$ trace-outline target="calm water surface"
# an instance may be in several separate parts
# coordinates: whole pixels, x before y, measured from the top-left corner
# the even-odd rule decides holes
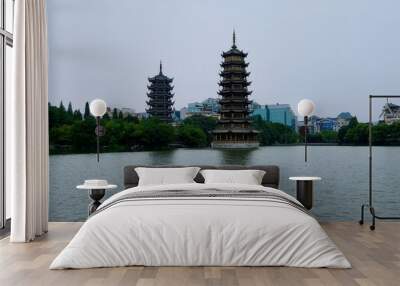
[[[58,155],[50,156],[50,221],[84,221],[87,216],[87,207],[90,201],[86,191],[78,190],[74,186],[81,184],[85,179],[104,178],[120,187],[116,190],[108,193],[108,196],[123,189],[123,166],[137,164],[151,164],[155,165],[164,164],[199,165],[203,164],[218,165],[230,164],[251,165],[255,164],[276,165],[281,167],[280,189],[292,195],[295,193],[295,183],[288,180],[288,177],[308,175],[322,177],[322,181],[315,183],[314,192],[314,207],[312,211],[322,221],[345,220],[359,220],[360,205],[368,199],[368,147],[312,146],[309,150],[309,163],[304,163],[304,151],[302,146],[263,147],[253,150],[180,149],[168,151],[121,153],[101,154],[100,163],[97,163],[95,154],[75,155]],[[400,147],[374,147],[374,201],[379,215],[400,215],[400,176],[399,155]]]

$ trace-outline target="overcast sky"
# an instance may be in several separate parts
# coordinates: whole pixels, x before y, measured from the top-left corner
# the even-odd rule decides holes
[[[211,0],[205,1],[171,0],[145,1],[123,0],[47,0],[49,44],[49,96],[52,103],[72,101],[74,107],[83,108],[84,103],[95,98],[103,98],[110,106],[131,108],[143,112],[145,108],[147,77],[158,73],[159,61],[162,60],[165,74],[174,78],[175,106],[178,110],[189,103],[216,96],[218,88],[221,52],[230,48],[232,41],[232,29],[236,30],[238,47],[248,53],[252,98],[261,104],[288,103],[295,109],[299,100],[303,98],[313,99],[317,106],[316,114],[323,116],[335,116],[342,111],[349,111],[363,120],[367,119],[368,103],[367,98],[369,93],[384,94],[400,94],[400,1],[352,0],[293,0],[257,1]]]

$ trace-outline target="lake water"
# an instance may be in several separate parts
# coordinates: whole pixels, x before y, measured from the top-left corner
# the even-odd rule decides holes
[[[108,196],[123,189],[123,166],[137,164],[157,165],[162,164],[201,165],[222,165],[229,164],[252,165],[279,165],[281,170],[280,189],[292,195],[295,194],[295,182],[289,181],[287,177],[305,175],[318,176],[322,177],[322,181],[316,182],[314,186],[314,207],[312,211],[318,219],[323,221],[344,220],[358,220],[360,213],[360,205],[368,199],[368,147],[314,146],[309,147],[309,163],[304,163],[304,146],[275,146],[273,147],[264,147],[254,150],[179,149],[168,151],[117,153],[101,154],[100,163],[97,163],[95,154],[74,155],[56,155],[50,156],[50,221],[84,221],[87,216],[87,207],[90,202],[86,191],[75,189],[76,185],[80,184],[86,179],[103,178],[119,186],[118,190],[110,192]],[[400,176],[399,155],[400,147],[374,147],[374,202],[378,215],[400,215]]]

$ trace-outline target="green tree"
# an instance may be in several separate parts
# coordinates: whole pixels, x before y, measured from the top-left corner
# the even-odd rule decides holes
[[[209,145],[212,141],[212,130],[214,130],[217,124],[217,120],[214,118],[201,115],[193,115],[183,120],[183,124],[197,127],[203,130],[204,134],[206,134],[207,142]]]
[[[321,131],[320,133],[321,137],[321,141],[324,143],[337,143],[338,139],[338,133],[334,131],[330,131],[326,130],[327,131]]]
[[[73,122],[74,118],[74,114],[72,106],[72,104],[73,103],[69,102],[68,107],[66,113],[66,122],[64,123],[69,124],[71,124]]]
[[[49,103],[48,104],[48,109],[49,125],[49,129],[51,129],[57,127],[61,125],[60,122],[60,120],[58,108],[59,107],[53,106]]]
[[[265,145],[280,144],[290,144],[297,143],[299,140],[298,134],[291,128],[285,125],[278,123],[266,122],[259,115],[252,117],[252,125],[256,130],[260,131],[259,136],[260,145],[265,146]]]
[[[105,136],[103,138],[102,136],[103,145],[107,146],[107,151],[115,151],[113,152],[123,151],[127,150],[127,146],[124,146],[123,141],[123,139],[125,135],[125,127],[123,123],[119,120],[109,120],[104,122],[104,126],[106,130]]]
[[[92,117],[90,111],[89,103],[87,101],[85,104],[84,117],[84,119],[88,119],[88,118]]]
[[[73,111],[72,104],[73,103],[69,102],[67,112],[69,114],[72,116],[73,115]]]
[[[177,136],[178,140],[184,144],[185,146],[192,147],[202,147],[207,146],[208,142],[207,141],[207,136],[204,131],[200,128],[189,124],[182,124],[178,129]]]
[[[80,121],[76,121],[72,124],[71,131],[72,135],[71,136],[72,150],[79,153],[96,152],[96,137],[95,132],[96,122],[93,117],[89,117],[84,120]]]
[[[73,114],[73,120],[76,121],[80,121],[84,118],[82,118],[82,114],[80,110],[75,110]]]
[[[307,134],[307,142],[310,143],[321,143],[323,142],[322,135],[321,133],[309,134],[311,133]],[[304,142],[304,136],[302,142],[303,144]]]
[[[113,111],[112,115],[112,119],[115,119],[113,120],[118,119],[118,112],[117,108],[114,108]]]
[[[125,117],[125,121],[133,123],[137,123],[139,122],[138,118],[133,116],[130,114],[129,114]]]
[[[347,133],[350,129],[355,128],[358,124],[358,122],[357,117],[352,117],[350,120],[349,124],[346,126],[341,127],[338,132],[338,143],[341,144],[348,143],[345,139]]]
[[[346,134],[344,140],[345,143],[347,143],[355,145],[364,145],[368,144],[368,124],[364,123],[359,123],[354,127],[349,129]]]
[[[372,144],[375,145],[400,145],[400,122],[398,122],[391,124],[386,124],[382,122],[372,127]]]
[[[57,112],[58,114],[58,121],[59,119],[58,125],[62,125],[70,123],[68,121],[68,114],[62,101],[61,101]]]
[[[163,149],[168,148],[170,144],[172,144],[175,140],[175,131],[173,127],[169,124],[163,123],[158,120],[154,118],[150,118],[148,119],[144,119],[139,122],[135,131],[135,136],[138,140],[138,144],[142,146],[143,148],[148,149]]]

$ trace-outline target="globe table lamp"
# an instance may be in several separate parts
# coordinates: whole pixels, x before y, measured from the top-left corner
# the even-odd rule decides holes
[[[96,127],[95,131],[97,138],[97,162],[99,162],[100,144],[100,137],[104,135],[105,131],[104,127],[100,125],[100,118],[105,114],[107,110],[107,106],[105,101],[100,99],[96,99],[92,101],[91,102],[89,106],[90,112],[96,119]]]
[[[305,162],[307,162],[307,139],[308,121],[308,117],[314,112],[315,108],[315,104],[311,100],[307,99],[302,99],[298,104],[298,114],[304,117],[304,132],[305,158]]]

